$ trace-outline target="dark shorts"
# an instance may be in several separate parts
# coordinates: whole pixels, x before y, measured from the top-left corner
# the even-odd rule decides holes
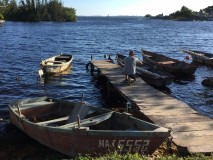
[[[127,75],[133,79],[135,79],[135,75]]]
[[[131,78],[135,80],[136,78],[134,74],[132,75],[124,74],[126,73],[122,72],[123,74],[127,75]]]

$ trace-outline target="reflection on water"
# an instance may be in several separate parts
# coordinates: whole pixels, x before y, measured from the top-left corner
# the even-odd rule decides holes
[[[38,74],[38,82],[42,84],[47,83],[55,79],[59,79],[60,77],[60,79],[65,81],[69,79],[70,78],[66,79],[66,75],[72,74],[72,65],[70,65],[66,70],[59,73],[51,74],[53,75],[39,76]]]
[[[154,20],[147,20],[142,17],[112,17],[105,19],[105,17],[79,17],[77,23],[65,23],[43,22],[35,23],[7,22],[4,26],[0,28],[1,45],[0,50],[0,102],[0,115],[4,116],[8,110],[8,104],[12,101],[29,97],[48,96],[55,98],[61,98],[67,100],[81,100],[81,95],[84,94],[85,100],[94,105],[103,106],[103,98],[99,88],[94,82],[94,80],[86,69],[86,64],[91,60],[91,56],[95,59],[103,59],[105,55],[110,55],[114,60],[116,53],[127,53],[131,49],[135,51],[137,57],[142,60],[140,50],[143,49],[162,53],[173,58],[184,60],[186,55],[180,52],[181,48],[200,50],[210,52],[213,50],[213,28],[211,22],[187,22]],[[191,107],[203,114],[213,118],[213,105],[212,88],[201,85],[203,78],[213,75],[213,67],[199,66],[195,73],[193,78],[189,80],[188,79],[176,81],[167,87],[169,90],[163,92],[168,93],[173,97],[185,102]],[[74,57],[71,68],[64,73],[45,78],[43,83],[38,82],[37,78],[40,61],[61,52],[72,54]]]

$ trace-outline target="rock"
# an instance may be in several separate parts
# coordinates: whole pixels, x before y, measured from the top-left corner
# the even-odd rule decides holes
[[[206,86],[210,86],[213,87],[213,77],[208,77],[204,79],[203,78],[202,85]]]

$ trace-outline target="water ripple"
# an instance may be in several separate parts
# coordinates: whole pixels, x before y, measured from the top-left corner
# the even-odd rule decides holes
[[[89,62],[92,54],[93,59],[103,59],[105,54],[111,54],[112,59],[117,52],[128,54],[129,49],[135,50],[137,56],[142,59],[140,52],[142,48],[149,50],[158,52],[176,58],[180,60],[184,60],[185,54],[179,52],[180,48],[187,48],[206,51],[213,52],[213,30],[211,22],[183,22],[155,20],[146,20],[141,17],[113,17],[109,18],[99,17],[79,17],[77,23],[63,23],[45,22],[33,23],[11,22],[6,22],[4,26],[0,28],[1,37],[0,60],[0,75],[0,98],[1,102],[0,107],[0,114],[5,112],[9,103],[15,100],[30,97],[35,97],[44,95],[67,100],[80,100],[83,93],[84,99],[92,104],[98,105],[102,105],[102,96],[99,90],[94,83],[90,74],[86,71],[85,66]],[[209,67],[200,66],[195,73],[195,78],[191,81],[181,81],[172,83],[169,87],[172,96],[185,102],[202,114],[212,118],[213,112],[213,103],[212,88],[205,87],[201,85],[202,79],[213,74],[213,69]],[[37,78],[37,73],[40,61],[61,52],[73,54],[74,58],[73,64],[70,70],[67,74],[48,78],[44,83],[38,83]]]

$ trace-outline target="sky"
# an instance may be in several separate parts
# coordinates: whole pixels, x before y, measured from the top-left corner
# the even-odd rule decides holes
[[[160,14],[168,15],[181,9],[182,6],[185,6],[194,11],[198,11],[207,7],[213,5],[213,1],[211,0],[61,0],[63,3],[64,7],[71,7],[76,9],[76,15],[79,16],[123,16],[121,15],[130,16],[143,16],[147,14],[151,14],[153,16]]]

